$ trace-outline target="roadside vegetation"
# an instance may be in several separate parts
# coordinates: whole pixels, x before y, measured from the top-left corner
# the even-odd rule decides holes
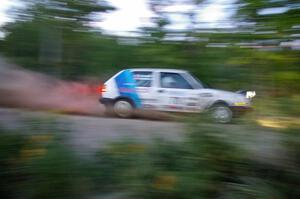
[[[177,198],[181,199],[206,198],[299,198],[300,194],[298,187],[300,180],[299,170],[300,162],[299,158],[300,144],[298,137],[299,129],[293,128],[272,132],[281,138],[279,143],[273,143],[284,149],[281,153],[275,154],[275,159],[271,160],[268,156],[273,154],[266,154],[265,158],[257,158],[263,151],[258,150],[254,153],[242,146],[252,143],[262,127],[252,126],[252,131],[246,132],[230,132],[221,128],[205,123],[196,124],[192,122],[187,128],[187,134],[183,140],[174,142],[158,139],[154,139],[149,143],[121,139],[117,141],[110,143],[86,157],[78,155],[66,141],[68,132],[52,119],[50,120],[30,119],[27,124],[30,123],[29,128],[24,128],[14,131],[1,129],[0,136],[1,198],[91,198],[95,197],[106,198]],[[261,147],[261,143],[256,143],[255,147]],[[233,127],[231,131],[237,131]],[[258,133],[251,137],[254,132]]]
[[[0,65],[0,101],[6,99],[2,105],[17,107],[37,107],[44,110],[81,114],[99,115],[96,105],[98,98],[94,91],[90,91],[90,81],[97,84],[121,69],[131,67],[160,67],[184,69],[189,70],[205,83],[217,88],[235,91],[240,90],[255,90],[257,94],[253,102],[255,111],[237,122],[246,127],[246,131],[239,131],[233,123],[228,132],[219,126],[209,125],[207,121],[195,117],[184,119],[187,124],[186,137],[179,142],[173,142],[155,139],[149,143],[127,140],[110,143],[88,157],[79,156],[67,142],[69,132],[67,124],[57,124],[53,118],[43,119],[30,119],[24,122],[26,126],[10,130],[0,127],[0,198],[11,199],[97,198],[178,199],[210,198],[223,199],[239,198],[252,199],[300,199],[300,141],[299,137],[300,115],[300,49],[299,45],[300,17],[299,3],[294,1],[244,0],[233,1],[229,8],[234,8],[232,17],[228,20],[234,25],[231,29],[223,25],[226,21],[213,28],[207,27],[201,28],[202,23],[194,20],[197,13],[209,1],[195,0],[184,0],[194,8],[183,14],[187,18],[188,28],[178,31],[169,30],[171,13],[163,11],[169,6],[176,5],[180,0],[163,1],[159,0],[148,0],[149,6],[156,15],[151,20],[153,27],[142,27],[131,36],[115,36],[91,25],[97,20],[101,20],[105,13],[113,12],[114,8],[104,1],[88,0],[58,0],[36,1],[28,0],[26,6],[10,10],[13,20],[0,29],[4,36],[0,41],[0,53],[18,65],[34,72],[28,76],[16,67],[14,72],[5,69],[4,63]],[[287,11],[260,14],[278,7]],[[269,133],[279,138],[279,143],[272,143]],[[12,89],[22,97],[12,95]],[[73,81],[65,85],[64,80]],[[277,147],[283,150],[272,150]],[[93,18],[96,14],[100,18]]]

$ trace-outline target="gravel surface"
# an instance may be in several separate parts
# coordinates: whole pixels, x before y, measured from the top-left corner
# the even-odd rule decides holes
[[[71,146],[76,151],[84,155],[90,154],[106,144],[121,139],[134,140],[147,143],[154,139],[161,138],[172,141],[180,141],[188,131],[185,124],[176,122],[168,122],[131,119],[124,119],[97,117],[81,116],[66,115],[44,112],[28,111],[16,109],[8,109],[2,108],[0,111],[0,124],[6,128],[11,129],[27,129],[36,124],[32,120],[40,122],[39,127],[46,131],[51,129],[50,121],[55,121],[56,128],[63,130],[66,134],[68,138],[67,144]],[[280,144],[282,137],[280,133],[272,131],[269,129],[243,124],[218,125],[214,124],[204,124],[208,127],[213,126],[221,129],[223,133],[219,135],[229,138],[227,140],[248,151],[251,158],[272,163],[277,163],[284,162],[284,151]],[[201,127],[198,132],[201,133]]]

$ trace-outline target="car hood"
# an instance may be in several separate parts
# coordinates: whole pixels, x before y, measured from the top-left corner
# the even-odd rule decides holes
[[[211,97],[223,99],[229,99],[227,98],[234,100],[232,99],[239,100],[245,100],[245,96],[242,94],[241,94],[234,92],[217,89],[213,89],[207,88],[205,89],[199,89],[200,95],[201,93],[204,94],[210,94],[213,96]]]

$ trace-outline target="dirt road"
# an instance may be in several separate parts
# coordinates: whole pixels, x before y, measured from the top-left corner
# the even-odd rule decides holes
[[[46,112],[27,111],[16,109],[4,109],[0,109],[0,124],[7,128],[12,129],[29,128],[33,125],[37,125],[45,131],[49,128],[51,129],[51,125],[46,124],[54,120],[56,125],[57,123],[63,131],[66,130],[66,133],[70,139],[70,144],[79,150],[89,151],[98,147],[104,143],[118,139],[124,138],[140,140],[150,140],[153,138],[165,138],[171,140],[179,140],[184,133],[184,124],[172,122],[151,121],[147,120],[129,119],[108,118],[100,117],[77,116],[71,115],[64,115]],[[31,124],[30,119],[36,120],[41,124]]]
[[[154,139],[159,138],[174,141],[180,141],[188,131],[185,124],[176,122],[167,122],[143,120],[131,119],[124,119],[97,117],[77,116],[56,114],[45,112],[35,112],[16,109],[6,109],[2,108],[0,111],[0,125],[10,129],[30,129],[34,125],[46,132],[52,130],[51,123],[61,130],[60,132],[64,132],[68,138],[68,143],[73,149],[81,154],[87,155],[108,143],[123,138],[130,140],[135,140],[145,142],[149,142]],[[280,134],[267,129],[240,124],[223,125],[207,124],[219,128],[224,132],[221,136],[228,136],[230,141],[249,151],[249,156],[264,161],[276,163],[284,157],[284,151],[280,144],[282,138]]]

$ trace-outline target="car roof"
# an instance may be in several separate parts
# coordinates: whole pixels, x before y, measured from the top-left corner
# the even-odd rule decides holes
[[[160,72],[168,72],[181,73],[185,73],[188,71],[184,70],[176,69],[160,68],[131,68],[128,70],[137,71],[145,71]]]

